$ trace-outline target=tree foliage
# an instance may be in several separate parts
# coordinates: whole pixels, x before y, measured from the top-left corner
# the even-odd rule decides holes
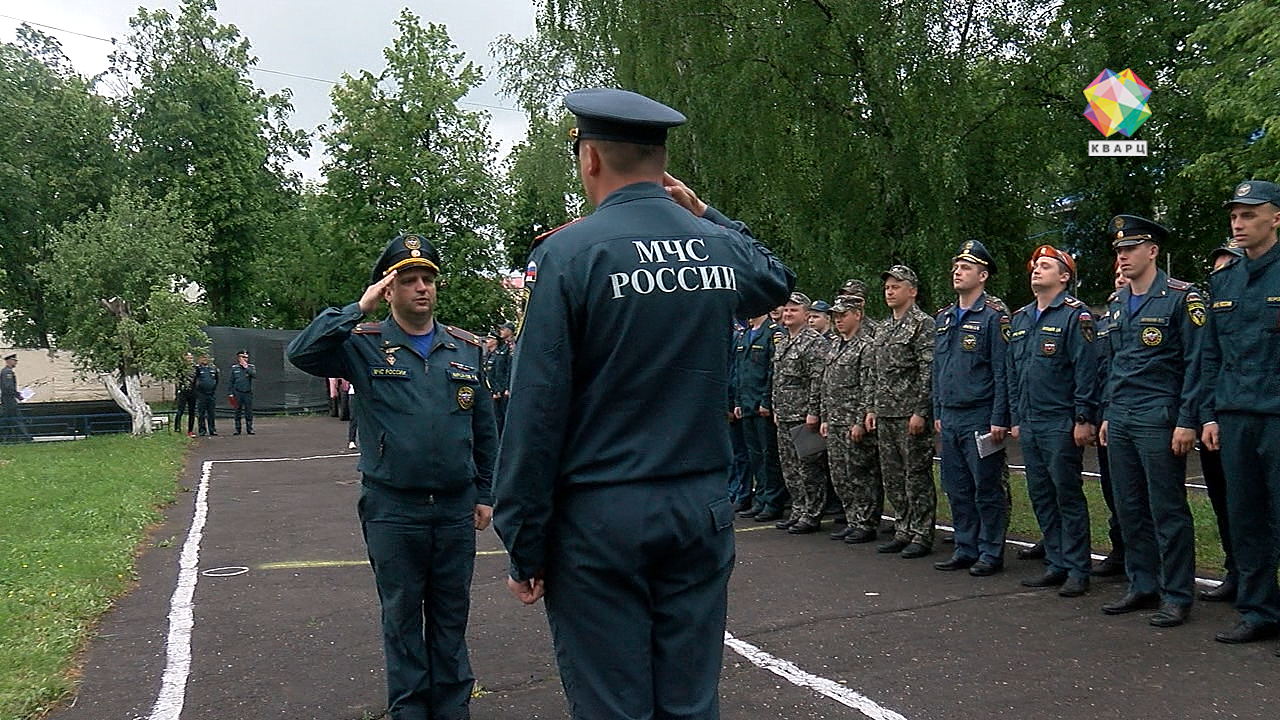
[[[389,240],[402,230],[419,233],[434,244],[442,256],[445,288],[440,295],[440,316],[448,322],[483,331],[509,312],[510,300],[499,284],[499,258],[494,237],[497,182],[491,170],[494,148],[484,113],[460,109],[458,102],[484,79],[479,70],[456,49],[442,25],[422,24],[417,16],[405,9],[395,23],[400,34],[384,52],[387,67],[376,75],[367,70],[345,78],[332,92],[331,128],[322,135],[331,159],[322,167],[335,221],[328,239],[333,255],[345,257],[346,279],[334,297],[345,303],[358,298],[369,280],[368,269]]]
[[[130,88],[123,106],[125,139],[132,179],[157,199],[175,192],[191,209],[197,223],[210,229],[209,262],[196,278],[205,291],[216,323],[247,326],[258,322],[256,311],[266,289],[254,284],[254,258],[275,243],[278,221],[290,209],[289,192],[297,182],[284,168],[291,153],[305,154],[305,133],[288,129],[289,92],[268,96],[247,77],[256,61],[249,42],[235,26],[217,23],[215,0],[183,0],[176,16],[168,11],[140,9],[130,22],[132,32],[124,45],[112,53],[113,77]]]
[[[88,81],[74,72],[56,40],[24,25],[17,32],[17,42],[0,45],[0,91],[6,109],[0,113],[0,307],[5,311],[0,327],[10,342],[24,346],[49,347],[50,335],[61,330],[60,317],[49,312],[48,290],[31,269],[49,257],[48,243],[51,229],[80,217],[88,209],[106,201],[119,174],[118,161],[111,138],[115,125],[111,109],[104,99],[90,92]]]
[[[178,378],[184,352],[209,341],[200,328],[209,321],[204,308],[179,294],[200,270],[207,252],[207,237],[174,193],[158,201],[145,193],[125,186],[113,196],[109,208],[95,210],[51,233],[48,259],[35,267],[35,273],[48,289],[53,311],[65,320],[65,330],[57,339],[58,348],[73,352],[76,365],[82,372],[111,375],[109,387],[130,386],[121,404],[137,418],[145,406],[135,392],[139,374],[171,379]]]

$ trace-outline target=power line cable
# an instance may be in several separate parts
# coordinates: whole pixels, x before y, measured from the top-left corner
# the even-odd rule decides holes
[[[0,14],[0,18],[4,18],[25,24],[109,43],[115,45],[117,41],[113,38],[104,38],[50,25],[30,21],[4,14]],[[265,68],[250,66],[249,71],[258,72],[335,85],[341,84],[338,81]],[[498,110],[524,114],[519,109],[464,100],[459,100],[457,103],[489,109]]]

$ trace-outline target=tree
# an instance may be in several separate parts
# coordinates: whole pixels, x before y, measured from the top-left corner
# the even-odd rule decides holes
[[[494,220],[498,206],[497,183],[490,170],[493,145],[485,113],[461,110],[457,103],[483,79],[479,69],[463,60],[441,25],[422,25],[418,17],[404,9],[396,23],[400,35],[383,52],[388,66],[377,75],[365,70],[355,76],[345,75],[332,92],[331,128],[322,135],[331,159],[322,167],[334,214],[336,232],[329,237],[330,247],[341,247],[348,276],[367,283],[367,270],[388,241],[402,230],[421,234],[437,247],[445,264],[443,277],[448,290],[440,295],[440,315],[457,324],[481,331],[510,313],[511,300],[501,288]],[[359,296],[359,291],[345,295],[348,301]]]
[[[90,90],[90,82],[75,73],[56,40],[24,25],[19,28],[16,43],[0,45],[0,93],[5,99],[6,112],[0,113],[0,306],[5,312],[0,327],[11,343],[23,346],[50,347],[50,335],[60,330],[58,318],[48,312],[48,290],[31,269],[47,258],[50,229],[79,218],[88,209],[106,201],[121,169],[113,144],[114,118],[108,103]]]
[[[124,103],[126,144],[131,152],[130,169],[134,182],[158,199],[175,192],[190,208],[197,223],[210,229],[209,261],[196,279],[206,292],[214,320],[220,324],[246,326],[255,324],[261,293],[253,276],[254,258],[273,241],[279,218],[285,215],[298,180],[283,169],[290,153],[305,154],[305,133],[288,129],[289,92],[268,96],[253,85],[248,72],[257,61],[248,42],[235,26],[219,24],[212,14],[218,9],[214,0],[183,0],[176,17],[166,10],[140,10],[130,21],[132,32],[124,45],[111,54],[113,78],[130,88]]]
[[[125,187],[114,195],[109,208],[89,212],[81,219],[64,226],[51,234],[48,259],[37,266],[34,274],[46,285],[55,312],[65,319],[65,330],[57,339],[58,348],[72,351],[79,371],[96,374],[116,402],[132,416],[134,435],[151,432],[151,410],[140,394],[139,376],[144,373],[167,379],[180,378],[184,353],[209,341],[200,328],[208,322],[205,306],[189,301],[180,292],[202,268],[207,249],[207,234],[196,225],[190,212],[174,194],[157,201],[137,189]]]

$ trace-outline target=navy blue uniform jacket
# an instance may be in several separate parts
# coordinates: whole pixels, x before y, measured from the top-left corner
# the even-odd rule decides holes
[[[418,355],[405,332],[391,319],[357,326],[363,315],[355,303],[341,309],[327,308],[288,345],[288,358],[297,368],[318,377],[344,377],[356,388],[361,457],[358,468],[366,482],[401,490],[456,495],[466,491],[469,484],[476,486],[478,504],[492,505],[492,471],[498,441],[492,400],[483,380],[480,342],[471,334],[437,322],[428,357]]]
[[[577,486],[670,480],[713,472],[727,472],[732,456],[725,416],[732,319],[760,315],[787,300],[795,275],[745,228],[710,208],[700,219],[673,201],[659,184],[644,181],[610,193],[593,214],[553,233],[532,251],[525,281],[534,280],[514,358],[510,401],[497,470],[494,525],[510,553],[512,578],[525,581],[544,566],[545,545],[556,494]]]

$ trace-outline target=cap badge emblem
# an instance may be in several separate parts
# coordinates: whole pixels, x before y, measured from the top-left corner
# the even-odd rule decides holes
[[[1244,196],[1249,194],[1252,188],[1250,183],[1246,183],[1239,186],[1236,191],[1236,196]]]
[[[1124,218],[1116,217],[1113,221],[1114,227],[1119,230],[1123,228],[1125,223]]]
[[[418,250],[421,246],[421,240],[416,236],[410,235],[405,238],[404,243],[405,247],[410,250]]]

